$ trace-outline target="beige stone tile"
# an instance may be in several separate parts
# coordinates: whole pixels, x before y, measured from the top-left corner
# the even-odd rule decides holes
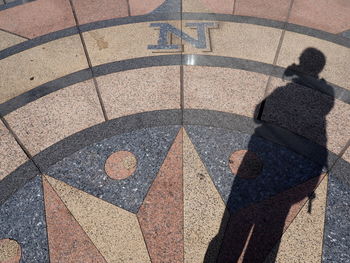
[[[182,12],[195,12],[206,13],[210,13],[210,11],[207,6],[205,6],[201,0],[182,0]]]
[[[137,113],[148,111],[171,109],[180,109],[180,66],[165,66],[163,67],[155,67],[132,70],[111,74],[97,78],[97,79],[108,117],[110,119]]]
[[[210,35],[211,48],[212,52],[204,52],[196,48],[189,44],[185,43],[184,50],[184,54],[198,54],[222,56],[234,57],[252,60],[267,63],[273,63],[274,58],[282,31],[278,29],[255,25],[242,23],[226,22],[218,22],[218,29],[209,29]],[[185,26],[187,22],[199,22],[197,21],[183,21],[183,30],[195,38],[197,38],[197,34],[195,29],[192,29]]]
[[[90,80],[73,85],[50,94],[28,104],[5,116],[5,118],[32,155],[36,154],[55,143],[63,139],[68,136],[101,122],[104,121],[103,115],[92,80]]]
[[[328,177],[325,177],[318,187],[315,192],[316,196],[312,203],[312,208],[311,213],[308,213],[308,203],[302,208],[298,215],[283,235],[281,241],[279,248],[275,247],[265,262],[266,263],[282,263],[287,262],[296,263],[301,262],[318,263],[322,261],[322,246],[324,226],[324,217],[326,205],[327,187]],[[273,255],[277,253],[276,261],[273,261]]]
[[[131,16],[142,15],[149,13],[156,9],[158,7],[166,1],[164,0],[150,0],[146,1],[142,0],[129,0],[130,10]]]
[[[191,263],[203,262],[206,252],[211,241],[215,238],[219,231],[221,225],[227,223],[227,213],[225,213],[225,206],[211,179],[187,134],[184,132],[183,160],[184,178],[184,243],[185,263]],[[219,248],[223,235],[217,236],[217,248]],[[213,254],[211,260],[215,258]]]
[[[350,137],[350,105],[339,100],[335,99],[309,88],[283,81],[278,78],[272,78],[270,83],[269,90],[271,92],[275,91],[275,93],[267,99],[264,110],[263,120],[277,124],[326,147],[331,151],[338,154],[343,148]]]
[[[272,64],[281,33],[279,29],[241,23],[226,22],[219,22],[219,29],[210,29],[212,52],[207,52],[197,49],[187,42],[184,42],[184,54],[198,54],[213,55],[235,57],[254,60]],[[134,58],[159,55],[173,54],[175,52],[169,53],[155,53],[148,49],[148,45],[156,45],[159,37],[159,29],[151,28],[149,23],[143,23],[131,24],[100,29],[83,33],[93,66],[111,62]],[[199,22],[197,21],[184,21],[183,31],[194,38],[197,38],[197,33],[195,29],[185,27],[186,22]],[[179,21],[157,21],[168,23],[180,29]],[[173,41],[177,44],[176,36]]]
[[[215,0],[217,1],[209,0],[182,0],[182,6],[183,12],[202,12],[217,13],[232,14],[233,12],[234,0]]]
[[[111,27],[90,31],[83,33],[87,48],[93,65],[98,65],[111,62],[134,58],[168,54],[170,53],[154,53],[150,50],[148,50],[148,45],[153,45],[157,44],[160,30],[150,27],[151,22],[145,23],[137,23]],[[180,22],[170,21],[171,25],[179,25],[176,27],[180,28]],[[156,21],[151,23],[158,23]]]
[[[18,44],[27,40],[28,39],[23,38],[7,32],[0,30],[0,40],[1,38],[0,45],[0,50],[2,50],[11,46]]]
[[[146,247],[136,215],[133,214],[106,202],[74,188],[62,182],[50,177],[46,177],[49,182],[86,233],[106,260],[108,262],[150,262]]]
[[[185,103],[185,108],[198,109],[207,109],[233,113],[250,117],[253,117],[256,106],[263,97],[268,76],[262,74],[240,70],[224,68],[205,67],[195,66],[186,66],[184,69],[184,81]]]
[[[0,181],[19,166],[28,160],[27,156],[25,154],[15,140],[3,123],[4,122],[0,121],[0,154],[1,158],[0,167]]]
[[[16,241],[11,239],[6,238],[8,239],[0,239],[0,261],[4,263],[20,262],[22,252],[21,249],[20,244]]]
[[[78,35],[67,37],[50,42],[24,51],[11,56],[4,59],[0,60],[0,71],[3,75],[0,79],[0,103],[1,103],[32,89],[37,86],[58,78],[62,77],[68,74],[88,67],[85,55]]]
[[[327,81],[335,84],[347,89],[350,89],[350,76],[349,72],[350,64],[350,52],[349,48],[335,44],[331,42],[300,34],[292,32],[286,32],[277,63],[278,66],[287,67],[293,63],[299,64],[299,58],[301,54],[306,48],[312,47],[321,51],[326,57],[326,65],[319,76]]]

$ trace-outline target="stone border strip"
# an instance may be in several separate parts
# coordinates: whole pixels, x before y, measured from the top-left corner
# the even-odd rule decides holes
[[[237,131],[248,134],[254,134],[256,128],[262,123],[251,118],[235,114],[206,110],[187,109],[182,112],[181,110],[164,110],[139,113],[111,120],[88,128],[70,136],[47,148],[22,165],[6,177],[0,183],[0,205],[11,195],[26,182],[41,172],[33,165],[33,161],[44,174],[51,165],[52,165],[75,152],[87,146],[115,135],[130,132],[134,130],[159,126],[186,125],[195,125],[208,126],[228,129]],[[262,131],[258,134],[265,139],[281,145],[290,149],[317,163],[319,160],[319,153],[322,152],[323,147],[301,136],[295,134],[287,130],[270,124],[264,123],[264,129],[258,129]],[[335,154],[328,150],[328,167],[331,167],[340,158]],[[350,163],[344,162],[346,166],[350,169]]]
[[[210,20],[228,22],[245,23],[281,29],[286,25],[286,30],[318,38],[340,45],[350,48],[350,39],[344,37],[338,34],[333,34],[319,30],[293,24],[261,18],[245,16],[239,16],[223,14],[203,13],[154,13],[152,14],[119,18],[94,22],[78,26],[82,32],[85,32],[98,29],[120,25],[131,24],[135,23],[156,21],[175,20]],[[73,35],[78,33],[77,27],[71,27],[26,41],[0,51],[0,59],[3,59],[14,54],[57,39]]]
[[[0,5],[0,11],[10,8],[20,5],[35,1],[36,0],[15,0],[15,1],[7,3]]]
[[[58,39],[78,34],[78,28],[76,27],[72,27],[65,29],[51,33],[32,39],[20,43],[16,45],[12,46],[0,51],[0,60],[26,50]]]

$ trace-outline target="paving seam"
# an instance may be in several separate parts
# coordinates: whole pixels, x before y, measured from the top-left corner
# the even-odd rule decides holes
[[[180,41],[180,43],[182,48],[180,62],[181,60],[180,71],[180,92],[181,120],[181,125],[180,132],[182,128],[182,146],[181,144],[182,150],[182,184],[182,223],[183,221],[182,232],[183,243],[182,246],[182,263],[186,262],[185,261],[185,192],[184,185],[185,187],[184,180],[184,138],[185,134],[184,125],[184,117],[185,101],[184,80],[184,68],[183,63],[184,65],[183,54],[183,39],[181,36]],[[180,23],[181,35],[183,31],[183,0],[181,0],[180,3]]]
[[[11,2],[7,3],[7,1],[6,0],[2,0],[4,1],[4,5],[0,5],[0,11],[8,9],[14,7],[24,4],[26,4],[26,3],[36,1],[34,0],[27,0],[25,1],[27,2],[23,3],[23,0],[18,0]]]
[[[223,216],[221,220],[222,220],[226,217],[224,216],[228,217],[227,220],[227,222],[225,226],[224,234],[221,240],[221,244],[219,250],[217,254],[216,261],[215,261],[216,263],[219,259],[219,257],[221,250],[223,241],[224,241],[226,230],[230,221],[231,215],[231,214],[222,195],[219,190],[218,186],[214,183],[213,179],[207,168],[206,163],[202,158],[197,148],[196,149],[196,145],[191,139],[187,132],[186,133],[188,138],[192,144],[197,154],[199,159],[202,163],[209,177],[209,178],[214,186],[215,189],[220,197],[222,201],[225,206],[225,208]],[[184,131],[186,130],[185,126],[184,128],[183,127]],[[228,216],[226,215],[227,213],[228,215]]]
[[[127,5],[127,10],[129,18],[131,15],[131,9],[130,4],[130,0],[125,0]]]
[[[93,69],[90,57],[87,49],[86,44],[81,31],[80,29],[80,25],[78,19],[72,0],[69,0],[69,1],[74,18],[81,41],[84,51],[89,68],[91,72],[94,85],[97,95],[100,105],[105,121],[108,121],[108,117],[105,108],[100,91],[98,85],[96,78],[95,78]]]
[[[303,208],[308,204],[309,199],[306,199],[305,203],[301,206],[299,210],[296,214],[295,216],[290,222],[288,226],[283,232],[279,238],[275,245],[271,250],[272,252],[279,241],[280,242],[284,235],[291,226],[298,216]],[[327,172],[314,188],[312,192],[315,192],[316,190],[325,179],[327,178],[328,174]],[[309,181],[314,179],[312,178],[307,181],[303,183],[305,183]],[[288,188],[287,191],[291,189],[293,188]],[[271,199],[276,196],[272,196],[274,197],[268,198]],[[269,257],[269,255],[267,255],[267,257],[265,259]],[[278,252],[278,250],[276,255],[277,257]],[[325,209],[327,208],[326,206]],[[325,212],[324,214],[326,214]],[[324,234],[324,231],[323,232]]]
[[[50,81],[0,104],[0,113],[4,116],[14,111],[27,104],[53,92],[69,86],[92,78],[92,71],[88,68],[67,75],[63,77]],[[219,67],[236,69],[259,73],[266,75],[273,74],[272,76],[279,78],[282,78],[285,69],[276,65],[274,72],[272,69],[272,65],[261,62],[244,59],[227,57],[204,55],[183,55],[182,61],[186,61],[182,64],[189,66],[192,64],[187,64],[187,61],[191,61],[194,56],[196,59],[197,66]],[[102,76],[118,72],[142,68],[161,66],[171,66],[182,65],[179,62],[179,55],[166,55],[162,56],[143,57],[119,61],[108,63],[93,67],[92,70],[96,78]],[[334,89],[334,98],[346,103],[350,105],[350,90],[345,89],[332,83],[328,82]],[[330,95],[329,92],[321,87],[320,89],[314,89],[315,91]]]
[[[69,208],[67,207],[65,203],[61,198],[61,197],[57,192],[53,186],[51,184],[45,177],[45,175],[41,175],[42,181],[42,188],[44,200],[44,208],[46,208],[45,196],[44,187],[44,180],[50,186],[65,208],[69,211],[69,214],[75,221],[80,227],[83,232],[84,232],[86,236],[94,246],[101,256],[105,261],[106,262],[108,262],[100,251],[96,246],[94,242],[93,242],[79,222],[71,212]],[[46,211],[44,211],[45,213],[46,228],[48,224],[46,220]],[[47,236],[48,242],[49,244],[48,232],[47,230]],[[78,189],[76,190],[81,191],[85,193],[84,191]],[[64,183],[67,184],[64,182],[59,180],[59,181]],[[101,199],[100,199],[100,200],[104,201]],[[87,192],[86,194],[88,194]]]
[[[1,114],[0,117],[0,118],[3,123],[10,133],[13,138],[14,138],[16,142],[20,147],[25,154],[28,159],[33,162],[33,163],[41,174],[42,174],[42,172],[40,168],[36,162],[34,161],[33,157],[30,153],[29,151],[21,141],[17,135],[10,126],[8,122],[6,120]]]
[[[234,0],[233,3],[232,15],[235,15],[236,9],[236,0]]]
[[[290,15],[292,7],[294,3],[294,0],[291,0],[288,11],[286,19],[283,26],[282,31],[280,38],[275,55],[272,66],[272,71],[269,75],[268,79],[266,83],[265,89],[262,102],[261,103],[257,114],[259,115],[253,117],[260,121],[261,121],[262,116],[263,114],[266,101],[269,92],[269,88],[271,84],[272,76],[271,76],[275,70],[277,62],[280,52],[284,39],[285,34],[286,30],[286,26],[289,20]]]
[[[113,73],[142,68],[161,66],[172,66],[181,65],[180,60],[181,59],[183,65],[191,66],[190,62],[194,57],[197,64],[193,66],[203,66],[229,68],[243,70],[267,75],[272,74],[273,77],[282,78],[285,69],[276,65],[273,71],[272,65],[261,62],[238,58],[204,55],[185,55],[181,58],[177,55],[165,55],[159,56],[144,57],[113,62],[100,65],[92,68],[95,78]],[[74,84],[93,78],[91,70],[88,68],[67,75],[63,77],[48,82],[28,91],[0,104],[0,113],[4,116],[31,102],[51,93]],[[350,105],[350,90],[343,88],[332,83],[328,82],[334,89],[334,98],[346,103]],[[320,88],[318,89],[314,88],[315,91],[330,95],[327,89]]]
[[[152,263],[152,259],[150,253],[147,242],[146,241],[144,232],[141,226],[139,218],[137,214],[135,214],[138,224],[139,227],[142,235],[143,241],[144,241],[148,256],[149,256],[150,262],[151,263]]]
[[[139,212],[141,208],[144,201],[148,195],[150,191],[155,180],[158,178],[159,172],[167,158],[168,155],[178,135],[181,131],[181,127],[182,129],[181,125],[177,132],[174,138],[169,145],[168,150],[167,150],[163,160],[161,162],[159,167],[160,167],[154,178],[151,182],[149,187],[145,194],[140,206],[139,206],[137,210],[134,214],[137,215]],[[140,226],[141,228],[141,225]]]
[[[10,195],[5,193],[6,197],[2,196],[2,198],[0,201],[0,205],[3,203],[20,189],[29,181],[36,177],[37,176],[39,176],[43,174],[41,169],[40,168],[40,167],[33,158],[33,157],[25,146],[21,141],[19,138],[2,115],[0,113],[0,119],[3,123],[4,125],[10,133],[10,134],[14,139],[26,156],[28,160],[23,164],[18,167],[11,173],[1,180],[0,183],[5,182],[6,182],[5,179],[8,180],[12,178],[7,178],[9,175],[14,174],[17,170],[17,169],[21,167],[25,167],[26,164],[31,165],[29,164],[33,164],[37,171],[38,172],[33,174],[33,176],[29,176],[29,178],[27,178],[27,181],[23,183],[13,191],[11,191]]]
[[[144,22],[161,21],[166,21],[178,20],[180,19],[180,15],[176,13],[165,13],[161,14],[153,14],[112,19],[94,22],[81,25],[79,27],[80,32],[85,32],[98,29],[121,25],[131,24]],[[199,13],[183,13],[182,15],[184,20],[212,20],[226,22],[245,23],[255,25],[281,29],[283,28],[283,22],[261,18],[255,17],[229,15],[221,14]],[[20,52],[48,42],[79,33],[75,26],[65,29],[34,38],[29,40],[7,48],[0,51],[0,60]],[[319,30],[294,24],[287,24],[286,30],[289,31],[324,40],[336,44],[350,48],[350,39],[344,37],[338,34],[334,34]]]
[[[348,149],[350,149],[350,138],[348,141],[342,149],[337,156],[337,158],[333,164],[329,169],[329,172],[331,172],[336,164],[337,164],[340,159],[342,159],[343,156]]]
[[[181,110],[163,110],[136,114],[115,119],[105,122],[96,125],[76,133],[58,142],[39,153],[30,160],[19,166],[16,170],[5,177],[0,183],[0,187],[6,189],[0,202],[0,204],[20,188],[29,180],[46,170],[51,166],[57,162],[79,150],[87,146],[112,136],[129,132],[140,129],[163,126],[181,125]],[[185,110],[186,115],[184,121],[186,125],[196,125],[213,127],[217,127],[249,134],[253,134],[256,126],[252,118],[234,114],[204,110]],[[259,136],[270,141],[281,145],[317,163],[317,153],[322,146],[315,143],[282,128],[273,131],[280,138],[270,138],[263,134]],[[329,162],[333,163],[336,158],[335,154],[328,150],[328,154]],[[16,180],[17,176],[20,180],[18,185],[13,185],[12,180]],[[302,147],[313,148],[309,153]],[[193,115],[189,117],[189,123],[186,118],[188,112]],[[222,119],[221,123],[214,123],[218,121],[218,116]],[[300,140],[297,144],[293,138]],[[32,168],[26,167],[32,165]],[[36,169],[31,172],[30,169]],[[36,165],[34,166],[34,160]]]
[[[119,118],[93,126],[68,137],[38,153],[34,158],[41,166],[42,170],[44,171],[53,164],[79,150],[80,149],[114,135],[121,134],[135,130],[153,127],[164,126],[181,125],[181,110],[162,110],[136,114],[129,116]],[[240,115],[214,111],[206,110],[186,110],[185,113],[184,125],[195,125],[215,127],[232,130],[248,134],[253,134],[257,125],[251,118]],[[318,153],[323,147],[301,136],[281,128],[272,125],[266,124],[267,128],[258,135],[268,140],[283,146],[317,163],[318,161]],[[329,151],[329,162],[332,163],[337,158],[333,152]]]
[[[29,40],[31,39],[24,36],[22,36],[13,32],[8,31],[4,29],[0,28],[0,31],[2,31],[6,33],[10,33],[9,34],[23,38],[27,40]]]
[[[328,195],[329,191],[330,178],[329,174],[327,174],[328,178],[328,183],[326,191],[326,197],[325,212],[323,216],[324,223],[323,230],[323,234],[321,248],[322,246],[321,255],[321,263],[323,262],[324,251],[326,236],[326,231],[325,231],[327,219],[327,208],[329,204],[329,200]]]
[[[42,173],[40,176],[41,183],[40,186],[42,192],[43,210],[43,218],[44,218],[46,234],[47,244],[48,261],[49,263],[51,262],[50,253],[49,239],[48,230],[48,225],[46,217],[46,204],[45,200],[44,183],[44,177]]]
[[[18,53],[46,43],[66,37],[71,36],[78,34],[78,30],[76,26],[73,26],[68,28],[44,35],[40,36],[18,44],[12,46],[4,49],[0,51],[0,60],[16,54]]]
[[[14,171],[8,175],[0,181],[0,205],[2,205],[8,199],[13,195],[20,189],[30,181],[37,177],[41,175],[39,170],[37,168],[32,160],[28,160],[28,161],[21,165]],[[14,185],[14,180],[16,184],[18,185]]]

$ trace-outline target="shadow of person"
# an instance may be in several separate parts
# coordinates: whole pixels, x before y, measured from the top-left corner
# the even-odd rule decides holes
[[[213,238],[209,245],[204,259],[204,263],[219,262],[241,262],[248,263],[275,262],[281,236],[290,222],[288,215],[293,213],[293,205],[300,203],[309,199],[309,213],[311,213],[311,201],[314,197],[314,190],[319,182],[323,169],[327,167],[327,152],[326,147],[319,154],[319,162],[308,173],[308,180],[301,181],[291,186],[287,183],[293,180],[293,174],[284,175],[281,181],[281,173],[268,170],[263,164],[268,161],[263,153],[264,149],[258,149],[256,145],[262,140],[259,136],[268,130],[271,124],[284,128],[312,140],[325,147],[327,143],[326,122],[326,116],[334,105],[334,92],[332,87],[326,84],[325,80],[318,77],[326,63],[326,59],[322,52],[314,48],[306,48],[299,57],[300,65],[292,64],[286,69],[283,76],[292,79],[287,85],[277,88],[264,100],[256,106],[255,112],[258,125],[248,144],[248,149],[235,152],[229,157],[229,165],[232,172],[235,176],[227,203],[229,219],[224,215],[217,236]],[[254,180],[265,173],[271,173],[275,178],[271,181],[262,183],[258,188]],[[271,188],[278,190],[275,194],[271,195]],[[277,160],[280,156],[274,156]],[[297,187],[297,191],[291,190]]]

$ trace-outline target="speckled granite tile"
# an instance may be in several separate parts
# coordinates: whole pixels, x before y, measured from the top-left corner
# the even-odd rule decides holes
[[[135,23],[115,26],[84,32],[83,34],[92,64],[94,66],[106,63],[118,61],[135,58],[173,54],[175,52],[165,53],[154,53],[153,50],[147,49],[148,45],[156,45],[159,38],[159,29],[150,26],[151,22],[144,22],[140,23]],[[181,26],[180,21],[160,21],[163,23],[168,23],[178,28]],[[155,21],[151,23],[158,23]]]
[[[10,33],[0,30],[0,40],[1,38],[0,46],[0,50],[2,50],[6,48],[20,43],[26,41],[26,39]]]
[[[226,208],[205,167],[199,157],[194,147],[187,134],[184,133],[183,159],[184,165],[184,254],[184,262],[215,262],[215,258],[217,257],[223,236],[228,216]]]
[[[211,48],[212,52],[203,52],[203,50],[196,48],[184,41],[184,54],[195,54],[221,56],[240,58],[247,59],[272,64],[275,55],[282,31],[280,29],[244,23],[224,22],[219,22],[219,27],[217,28],[209,29],[210,35]],[[186,24],[191,21],[182,20],[182,28],[184,32],[192,36],[196,34],[194,30],[186,26]]]
[[[268,198],[319,175],[322,173],[322,167],[313,163],[302,156],[291,151],[286,148],[262,139],[262,138],[224,129],[198,126],[187,126],[186,130],[214,182],[225,202],[227,202],[231,212]],[[231,173],[228,162],[232,152],[243,149],[247,149],[255,153],[263,163],[263,169],[261,175],[253,179],[246,179],[237,177]],[[325,152],[324,160],[327,157]]]
[[[36,167],[32,161],[28,161],[21,165],[15,170],[10,174],[0,181],[0,205],[4,203],[7,199],[11,197],[15,192],[21,188],[28,182],[39,174],[40,174],[40,172],[37,167]]]
[[[329,0],[321,0],[317,1],[317,4],[314,2],[306,0],[295,0],[290,14],[289,23],[297,24],[333,33],[339,33],[350,28],[350,21],[349,17],[350,9],[350,2],[346,0],[339,0],[335,1]]]
[[[350,55],[349,48],[324,40],[315,37],[311,37],[306,35],[288,31],[286,31],[277,62],[277,65],[286,68],[294,63],[299,64],[299,59],[300,57],[306,49],[311,47],[322,52],[325,57],[325,65],[319,75],[320,78],[323,78],[327,81],[333,83],[346,89],[350,90],[350,76],[347,71],[350,67]],[[318,66],[319,61],[314,59],[316,57],[308,56],[305,58],[308,60],[307,64],[315,64],[312,66]]]
[[[47,179],[43,178],[44,196],[46,217],[48,236],[48,240],[50,252],[50,262],[85,263],[107,263],[101,255],[82,228],[74,218],[48,182]]]
[[[14,240],[10,239],[1,239],[0,242],[0,261],[4,263],[17,263],[20,261],[21,255],[21,248],[18,242]]]
[[[232,14],[233,12],[234,0],[219,0],[215,1],[209,0],[200,0],[201,3],[210,10],[210,13],[215,13]],[[190,1],[188,0],[187,0],[185,1]]]
[[[104,168],[106,173],[111,179],[118,180],[125,179],[133,175],[136,169],[137,165],[137,161],[136,157],[133,153],[126,151],[118,151],[109,156],[105,163]]]
[[[233,113],[250,117],[253,117],[256,106],[263,97],[268,77],[262,74],[240,70],[224,68],[205,67],[195,66],[186,66],[184,69],[184,94],[185,108],[198,109],[207,109]]]
[[[47,176],[47,179],[77,221],[104,257],[107,262],[128,262],[133,263],[146,262],[151,263],[136,215],[112,205],[104,201],[72,187],[60,181]]]
[[[151,259],[153,263],[161,262],[174,263],[182,262],[183,258],[183,184],[182,150],[183,133],[181,128],[168,154],[141,207],[137,215],[139,220]]]
[[[318,176],[304,183],[291,188],[284,192],[280,193],[272,198],[243,209],[232,215],[229,220],[219,257],[218,262],[222,263],[227,262],[263,262],[269,254],[284,232],[291,223],[307,200],[308,195],[313,191],[323,176]]]
[[[154,67],[131,70],[111,74],[97,78],[97,80],[107,114],[110,119],[137,113],[148,111],[171,109],[180,109],[180,66],[164,66],[162,67]]]
[[[0,181],[22,164],[28,160],[28,158],[9,131],[0,119],[0,155],[2,156],[0,164]]]
[[[350,217],[349,213],[350,209],[350,163],[340,160],[335,166],[331,172],[329,177],[326,214],[326,218],[324,234],[322,262],[327,263],[350,262],[350,254],[349,250],[350,244]]]
[[[328,177],[325,177],[315,191],[315,199],[312,200],[312,206],[309,214],[309,207],[309,203],[305,204],[289,226],[278,245],[272,250],[269,256],[265,261],[265,263],[282,263],[286,262],[297,263],[301,262],[318,263],[322,262],[321,261],[323,232],[324,226],[324,217],[326,205],[327,187]]]
[[[2,73],[0,80],[0,104],[36,87],[71,73],[88,68],[88,66],[79,35],[74,35],[67,37],[61,38],[20,52],[0,60],[0,70]]]
[[[37,176],[14,194],[3,204],[0,207],[0,239],[10,238],[15,240],[20,244],[22,251],[21,263],[32,262],[48,262],[48,246],[44,210],[44,206],[41,177]]]
[[[342,31],[341,36],[342,36],[350,39],[350,30],[347,30],[343,32]]]
[[[75,187],[131,212],[136,213],[143,201],[145,196],[159,169],[179,129],[179,126],[172,126],[168,127],[159,127],[139,130],[109,138],[82,149],[54,165],[48,169],[47,174],[55,178],[63,181]],[[108,177],[104,170],[104,165],[107,158],[113,153],[120,150],[131,151],[137,158],[137,167],[135,172],[132,176],[122,180],[113,180]]]
[[[350,137],[350,105],[307,87],[291,82],[284,82],[280,79],[272,78],[269,87],[270,94],[266,100],[262,120],[272,123],[285,128],[295,133],[305,137],[327,148],[334,153],[339,153],[345,145]],[[329,87],[330,92],[333,92],[332,87]]]
[[[182,2],[182,12],[193,12],[204,13],[208,13],[212,12],[208,9],[208,7],[204,5],[204,3],[200,0],[181,0]]]
[[[94,85],[92,80],[88,80],[59,90],[36,100],[16,110],[5,116],[5,118],[22,142],[33,156],[36,154],[55,143],[75,133],[104,121],[104,119],[101,108]]]
[[[28,3],[0,11],[0,28],[13,32],[24,37],[33,38],[56,31],[75,26],[75,23],[72,11],[68,0],[36,0]]]
[[[180,13],[181,11],[181,0],[165,0],[159,7],[152,11],[152,13]]]
[[[290,5],[291,0],[276,0],[272,1],[268,0],[258,0],[260,1],[252,0],[235,0],[235,15],[248,16],[271,19],[273,20],[284,21],[287,19],[287,16]]]
[[[127,0],[98,0],[100,1],[92,0],[72,0],[78,20],[80,25],[93,22],[122,17],[128,17],[128,5]]]
[[[131,15],[134,16],[139,15],[143,15],[149,13],[154,10],[158,7],[163,3],[166,1],[164,0],[148,0],[147,2],[143,0],[129,0],[130,10]]]

